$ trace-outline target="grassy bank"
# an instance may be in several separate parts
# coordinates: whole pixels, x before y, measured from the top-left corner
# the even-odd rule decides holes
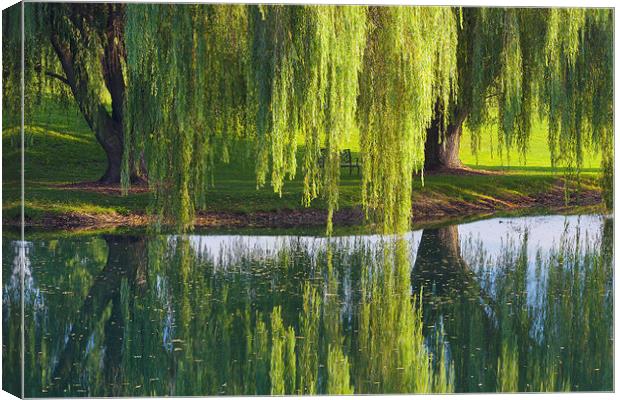
[[[55,221],[66,224],[85,216],[83,223],[105,222],[127,224],[146,224],[143,216],[148,203],[148,192],[134,193],[122,197],[116,188],[90,188],[75,184],[97,180],[105,169],[105,156],[80,114],[73,108],[46,103],[26,125],[26,199],[25,208],[26,220],[33,225],[43,225]],[[418,215],[439,217],[474,212],[513,211],[522,208],[554,208],[564,205],[560,181],[561,173],[550,168],[546,141],[543,130],[532,138],[526,167],[516,162],[508,168],[491,147],[482,148],[477,159],[471,154],[467,133],[463,139],[461,156],[470,167],[496,170],[492,175],[426,175],[424,187],[418,179],[415,184],[414,202]],[[317,219],[321,221],[325,204],[318,198],[309,210],[302,212],[301,197],[303,186],[301,174],[286,184],[281,198],[268,186],[257,190],[250,148],[241,143],[230,150],[230,163],[217,162],[214,176],[214,185],[209,190],[209,205],[203,216],[211,221],[224,213],[243,215],[268,215],[275,212],[299,211],[298,220]],[[18,164],[19,160],[19,133],[17,129],[3,129],[3,208],[4,222],[17,221],[19,216]],[[355,173],[351,175],[343,168],[340,194],[341,216],[352,210],[358,210],[361,202],[361,180]],[[598,170],[592,167],[583,174],[582,185],[586,196],[573,199],[575,204],[587,205],[593,202],[599,189],[597,181]],[[586,165],[597,165],[597,159],[587,160]],[[356,214],[343,219],[359,218]],[[356,152],[356,145],[350,147]]]

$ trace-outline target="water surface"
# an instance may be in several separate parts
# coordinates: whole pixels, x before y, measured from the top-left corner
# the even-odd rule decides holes
[[[494,219],[411,232],[403,237],[362,236],[334,237],[235,235],[70,235],[56,239],[31,239],[26,241],[25,310],[25,395],[29,397],[64,396],[116,396],[317,393],[394,393],[532,391],[613,391],[613,221],[607,217],[583,215]],[[19,297],[18,241],[3,241],[3,347],[5,388],[20,391],[14,368],[19,362]]]

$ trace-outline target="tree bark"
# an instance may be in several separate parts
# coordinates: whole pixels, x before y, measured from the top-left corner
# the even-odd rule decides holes
[[[123,148],[122,133],[117,131],[117,129],[122,130],[121,127],[115,129],[113,121],[108,121],[108,126],[97,128],[93,128],[95,131],[95,136],[106,154],[107,162],[107,167],[105,172],[99,180],[100,183],[111,184],[120,183],[122,167]],[[134,179],[133,174],[132,175],[132,180]]]
[[[425,144],[425,165],[424,167],[426,171],[434,171],[446,169],[458,169],[463,167],[459,154],[462,129],[462,125],[466,116],[465,112],[459,110],[454,118],[445,129],[442,135],[441,130],[443,123],[441,114],[433,120],[431,127],[427,129],[427,136]]]
[[[108,112],[104,104],[100,102],[93,104],[93,95],[89,89],[89,82],[91,78],[83,65],[79,64],[80,53],[88,44],[78,42],[79,38],[72,36],[63,40],[55,32],[51,32],[50,39],[53,47],[62,67],[65,77],[56,77],[69,86],[79,108],[91,130],[95,133],[96,139],[106,154],[107,169],[98,182],[108,184],[119,184],[121,179],[122,163],[124,146],[123,117],[123,105],[125,93],[125,86],[122,68],[122,59],[126,56],[122,36],[123,26],[123,4],[106,4],[98,11],[107,14],[105,27],[100,35],[103,51],[101,62],[104,83],[112,99],[112,113]],[[72,12],[68,18],[77,30],[90,29],[84,26],[87,22],[83,18],[82,5],[72,5]],[[145,172],[140,168],[135,168],[130,174],[131,183],[136,183],[144,180]]]

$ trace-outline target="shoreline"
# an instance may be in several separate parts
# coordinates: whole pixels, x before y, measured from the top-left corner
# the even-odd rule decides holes
[[[497,214],[554,213],[565,213],[585,208],[596,210],[601,207],[601,192],[597,190],[583,190],[572,193],[569,202],[565,201],[564,187],[558,183],[549,191],[532,195],[515,195],[498,198],[481,198],[474,202],[444,197],[435,197],[418,193],[414,194],[412,213],[412,226],[437,224],[458,218],[489,217]],[[327,210],[312,208],[305,209],[285,209],[274,211],[256,211],[249,213],[218,211],[198,212],[194,222],[194,229],[219,228],[263,228],[267,229],[280,228],[319,228],[326,225]],[[116,213],[100,213],[96,214],[78,213],[47,214],[34,221],[27,219],[25,227],[48,231],[63,230],[89,230],[123,228],[146,228],[152,222],[152,218],[142,212],[123,215]],[[334,212],[333,223],[335,228],[342,227],[362,226],[368,224],[361,207],[342,209]],[[19,227],[19,220],[3,221],[3,227]]]

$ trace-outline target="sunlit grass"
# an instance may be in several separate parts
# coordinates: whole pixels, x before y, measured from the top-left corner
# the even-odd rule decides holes
[[[533,124],[533,131],[528,144],[528,148],[524,159],[514,147],[508,154],[505,150],[500,154],[498,143],[498,129],[496,125],[490,124],[482,129],[482,143],[476,154],[473,150],[471,143],[472,133],[465,126],[461,140],[460,156],[463,163],[473,168],[491,169],[514,170],[526,173],[546,173],[553,172],[551,165],[551,155],[548,144],[547,135],[547,123],[538,121]],[[583,168],[587,171],[600,170],[601,155],[585,151]]]
[[[26,121],[26,216],[35,220],[46,214],[81,213],[89,214],[106,213],[144,213],[150,199],[147,193],[132,194],[126,197],[76,189],[68,189],[59,186],[80,182],[96,181],[106,169],[105,155],[80,113],[73,107],[45,102],[32,119]],[[490,145],[481,149],[478,154],[478,166],[469,146],[469,132],[465,132],[461,146],[461,156],[464,162],[474,168],[501,169],[504,173],[484,176],[466,176],[436,175],[426,176],[423,185],[420,179],[414,181],[414,201],[433,199],[437,201],[459,200],[473,202],[481,200],[523,196],[548,190],[562,176],[561,171],[552,171],[544,130],[539,130],[532,138],[526,165],[505,166]],[[208,191],[207,211],[223,211],[247,213],[302,208],[303,177],[300,166],[293,181],[286,181],[281,197],[268,184],[257,190],[251,144],[240,141],[230,150],[230,162],[217,161],[213,185]],[[3,208],[6,219],[17,218],[19,214],[19,129],[9,128],[3,131],[3,186],[5,197]],[[361,179],[354,171],[352,175],[343,167],[340,185],[340,207],[344,209],[361,206]],[[583,175],[582,186],[591,189],[598,189],[598,169],[588,169]],[[359,157],[356,134],[352,133],[348,143],[354,158]],[[325,209],[325,200],[318,198],[312,202],[311,208]],[[597,158],[587,159],[588,165],[598,166]],[[300,149],[298,160],[304,157]]]

